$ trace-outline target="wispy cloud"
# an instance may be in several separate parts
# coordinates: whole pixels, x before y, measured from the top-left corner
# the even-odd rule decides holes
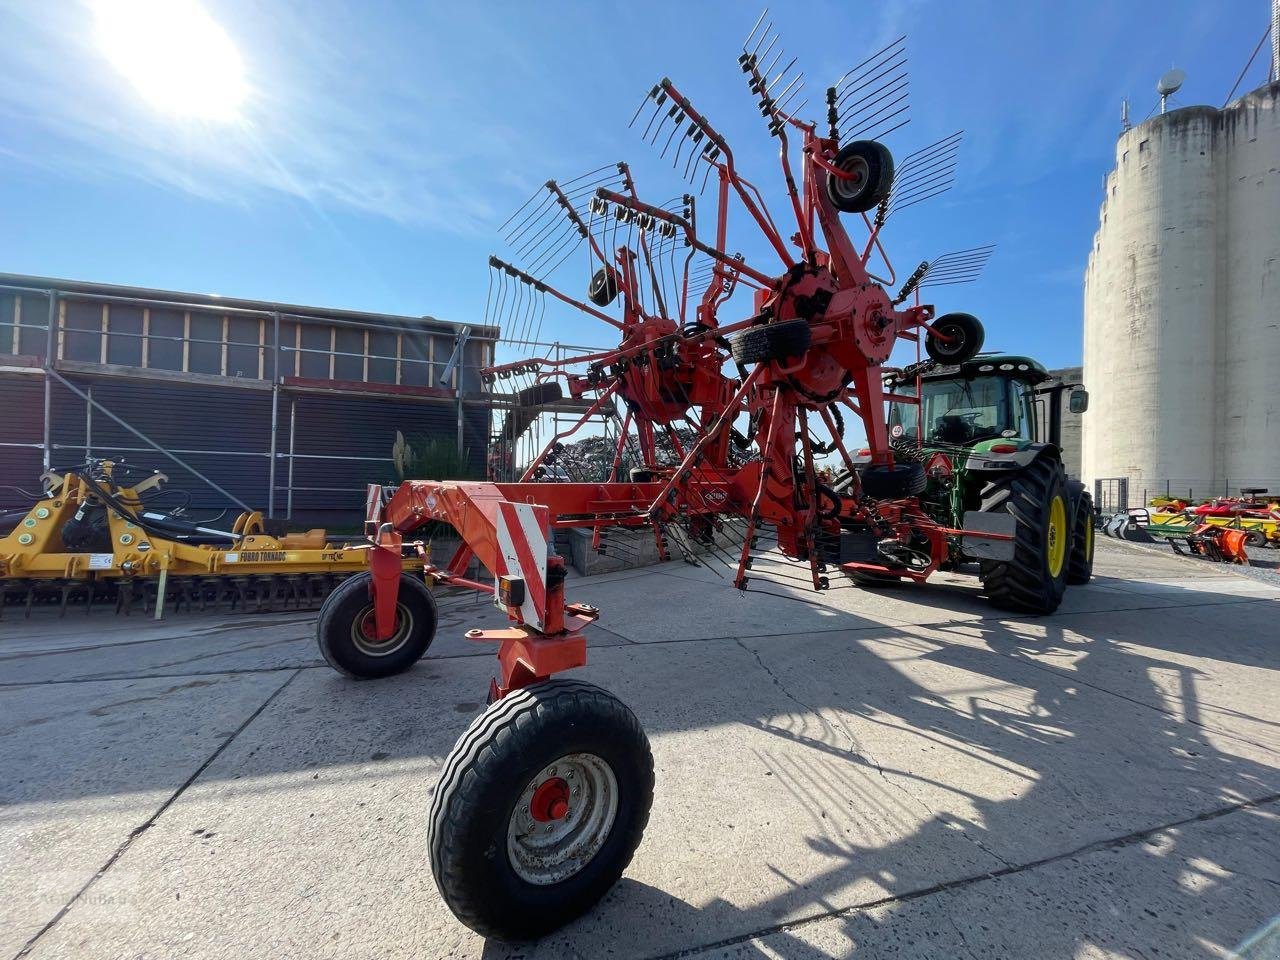
[[[57,4],[25,5],[15,0],[0,0],[0,15],[16,33],[0,63],[0,116],[4,119],[0,153],[78,178],[129,177],[212,200],[250,205],[262,191],[295,196],[322,211],[341,208],[398,221],[467,233],[487,229],[493,213],[483,196],[463,187],[467,172],[482,155],[503,148],[510,133],[499,125],[470,125],[462,139],[453,125],[448,94],[413,82],[379,62],[376,48],[343,32],[360,26],[328,19],[321,28],[307,10],[271,4],[245,8],[232,18],[228,10],[209,9],[243,50],[251,93],[239,120],[216,125],[177,121],[149,110],[95,47],[90,10]],[[290,37],[287,50],[280,49],[281,37]]]

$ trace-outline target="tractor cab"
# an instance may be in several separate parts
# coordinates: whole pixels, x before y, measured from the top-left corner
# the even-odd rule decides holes
[[[891,403],[888,422],[892,439],[929,447],[969,447],[988,441],[1017,439],[1029,443],[1059,443],[1061,431],[1061,393],[1070,389],[1070,410],[1081,413],[1087,407],[1087,394],[1082,388],[1057,381],[1039,362],[1025,356],[1003,355],[981,355],[956,367],[929,363],[891,376],[885,385],[893,395],[915,398],[919,381],[919,404],[904,400]]]

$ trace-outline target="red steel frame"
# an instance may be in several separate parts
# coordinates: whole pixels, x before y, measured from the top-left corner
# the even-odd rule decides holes
[[[914,498],[876,503],[865,501],[856,485],[825,511],[815,466],[807,418],[825,423],[851,475],[854,464],[827,409],[837,402],[861,418],[872,464],[893,465],[884,405],[893,398],[882,389],[882,368],[899,338],[917,342],[931,332],[932,305],[897,307],[884,287],[894,276],[879,240],[880,223],[863,216],[870,237],[861,251],[851,241],[821,179],[853,177],[833,164],[839,143],[790,116],[777,114],[781,164],[797,231],[784,240],[757,188],[738,173],[728,144],[667,78],[658,87],[717,148],[717,157],[702,156],[719,174],[715,245],[701,241],[689,219],[639,200],[624,164],[622,192],[600,188],[593,203],[641,219],[640,254],[627,247],[605,252],[557,186],[552,188],[600,263],[612,271],[624,310],[620,321],[496,259],[490,264],[621,331],[619,348],[565,361],[537,359],[490,369],[489,375],[536,367],[540,379],[563,378],[575,399],[593,394],[595,401],[575,426],[554,438],[523,474],[527,482],[555,444],[584,425],[611,397],[622,397],[656,482],[630,483],[617,480],[625,432],[620,438],[609,483],[502,483],[406,481],[384,502],[383,489],[371,486],[366,527],[374,543],[371,564],[377,634],[393,635],[403,538],[430,521],[443,521],[457,530],[465,544],[445,566],[427,565],[427,573],[441,582],[490,592],[512,622],[508,629],[469,631],[469,639],[499,643],[500,672],[490,692],[495,697],[586,662],[584,628],[599,615],[594,608],[564,602],[564,560],[546,551],[553,526],[651,528],[663,552],[663,524],[737,515],[748,522],[735,583],[745,589],[753,539],[760,524],[775,526],[782,552],[809,561],[814,588],[826,588],[816,540],[824,532],[839,532],[841,518],[861,521],[881,536],[928,543],[929,565],[899,573],[923,581],[948,557],[948,537],[964,533],[932,522]],[[713,279],[695,311],[696,326],[685,326],[687,274],[677,322],[660,310],[649,314],[639,305],[636,257],[647,258],[646,230],[680,230],[689,246],[714,260]],[[800,319],[808,322],[811,347],[792,362],[760,362],[739,381],[725,375],[724,336],[764,324]],[[725,252],[730,194],[736,196],[782,262],[782,276],[770,275]],[[654,433],[696,413],[701,435],[674,469],[657,465]],[[742,414],[751,417],[759,459],[733,469],[728,460],[729,427]],[[754,315],[721,327],[717,313],[741,281],[754,289]],[[791,169],[787,126],[801,132],[802,178],[798,190]],[[472,556],[494,575],[502,590],[463,577]],[[866,266],[875,251],[886,262],[890,279],[876,278]],[[887,572],[877,564],[850,563],[844,569]],[[566,368],[586,363],[594,373],[583,376]]]

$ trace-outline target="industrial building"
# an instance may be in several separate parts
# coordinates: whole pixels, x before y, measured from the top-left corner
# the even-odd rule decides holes
[[[1106,177],[1098,227],[1089,256],[1084,289],[1084,381],[1091,393],[1091,406],[1084,418],[1082,470],[1086,480],[1102,484],[1127,479],[1130,504],[1157,493],[1204,498],[1260,486],[1280,491],[1280,82],[1272,82],[1222,107],[1191,106],[1161,114],[1120,134],[1114,168]],[[1280,38],[1273,37],[1273,62],[1280,62]]]
[[[193,511],[253,508],[293,523],[353,527],[361,520],[366,483],[395,481],[392,449],[397,434],[456,443],[469,473],[482,476],[490,432],[490,404],[478,370],[492,361],[497,329],[456,324],[429,317],[393,316],[0,273],[0,455],[0,510],[27,508],[42,469],[82,463],[87,457],[114,458],[168,473],[173,486],[190,492]]]

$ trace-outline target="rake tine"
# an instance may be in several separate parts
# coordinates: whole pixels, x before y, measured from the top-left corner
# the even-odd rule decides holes
[[[747,37],[743,43],[743,49],[745,50],[768,13],[768,8],[766,7],[759,16]]]
[[[877,51],[860,63],[856,65],[839,78],[834,85],[837,89],[843,85],[851,75],[860,70],[893,48],[903,44],[907,38],[906,33]]]

